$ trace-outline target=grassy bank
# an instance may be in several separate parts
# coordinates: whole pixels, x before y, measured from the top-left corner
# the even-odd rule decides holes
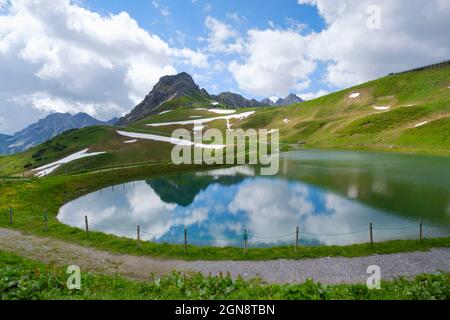
[[[139,255],[190,260],[245,260],[298,259],[331,256],[341,256],[350,257],[413,251],[426,250],[435,247],[450,247],[450,237],[437,239],[425,239],[421,242],[414,240],[400,240],[371,244],[360,244],[348,246],[333,246],[301,247],[296,253],[293,246],[266,248],[250,248],[245,257],[241,248],[230,247],[222,248],[188,246],[188,253],[184,255],[184,249],[182,245],[162,244],[144,242],[138,248],[135,240],[123,238],[98,232],[91,232],[89,236],[82,230],[59,223],[56,218],[59,208],[66,203],[85,194],[105,187],[138,179],[156,177],[162,174],[175,174],[197,169],[202,169],[202,166],[175,166],[171,164],[157,164],[117,169],[113,171],[103,171],[73,175],[48,177],[44,179],[33,179],[26,181],[0,181],[0,226],[23,231],[34,234],[109,251]],[[46,209],[48,213],[48,230],[44,231],[43,216]],[[9,224],[9,205],[13,206],[13,225]]]
[[[89,273],[82,273],[81,280],[81,290],[68,290],[66,285],[67,275],[64,269],[47,266],[4,252],[0,252],[0,300],[23,299],[101,299],[116,300],[131,299],[162,300],[166,299],[175,300],[222,300],[226,299],[235,300],[257,299],[310,300],[329,300],[333,299],[360,300],[406,299],[411,300],[450,300],[450,286],[447,274],[429,275],[422,275],[412,280],[402,278],[393,281],[383,282],[380,290],[369,290],[366,285],[339,285],[327,286],[310,281],[296,285],[268,285],[259,280],[248,281],[241,279],[234,280],[227,276],[207,277],[197,274],[183,276],[175,273],[161,278],[156,278],[150,275],[147,281],[139,282],[133,281],[117,276],[106,276]]]

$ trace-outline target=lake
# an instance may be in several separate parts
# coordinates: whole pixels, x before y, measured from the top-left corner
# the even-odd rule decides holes
[[[264,247],[295,244],[296,228],[300,226],[300,245],[340,245],[369,242],[369,223],[373,223],[373,234],[375,242],[393,239],[414,239],[419,237],[419,221],[423,220],[424,237],[450,236],[450,158],[384,153],[341,151],[304,150],[281,154],[280,171],[277,176],[258,176],[258,168],[246,166],[167,176],[132,182],[99,190],[71,202],[61,208],[58,218],[62,223],[84,229],[84,215],[88,216],[90,229],[129,238],[136,238],[136,226],[140,225],[142,239],[156,242],[179,243],[184,242],[184,228],[187,228],[189,244],[219,246],[243,246],[243,230],[247,230],[249,245],[255,247]]]

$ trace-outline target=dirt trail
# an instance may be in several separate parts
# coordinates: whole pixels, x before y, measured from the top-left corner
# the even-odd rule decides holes
[[[340,257],[296,260],[252,261],[189,261],[169,260],[112,253],[68,243],[53,239],[24,234],[18,231],[0,228],[0,250],[9,251],[28,258],[46,263],[53,263],[60,266],[71,265],[79,265],[81,270],[109,274],[120,274],[131,279],[146,279],[152,272],[161,275],[176,270],[182,272],[201,272],[205,274],[231,273],[235,277],[239,275],[249,278],[260,277],[270,283],[296,283],[303,282],[309,278],[326,284],[349,283],[365,283],[368,277],[366,272],[369,265],[380,265],[382,278],[386,280],[404,276],[413,276],[423,273],[435,273],[441,271],[450,272],[450,248],[434,249],[427,252],[416,252],[353,258],[344,258]]]

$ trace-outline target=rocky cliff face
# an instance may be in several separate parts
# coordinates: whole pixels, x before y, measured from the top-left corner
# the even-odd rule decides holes
[[[139,105],[138,105],[127,115],[119,120],[118,124],[125,124],[134,122],[143,118],[149,115],[157,113],[160,106],[165,103],[178,98],[185,97],[201,100],[207,100],[210,98],[208,93],[204,89],[200,89],[189,74],[183,72],[177,75],[171,76],[166,76],[162,77],[152,90]]]

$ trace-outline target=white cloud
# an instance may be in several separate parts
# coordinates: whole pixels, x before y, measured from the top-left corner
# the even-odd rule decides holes
[[[161,10],[161,14],[164,16],[169,16],[171,14],[169,9],[167,8],[165,8]]]
[[[120,107],[113,102],[101,103],[98,104],[94,103],[85,103],[81,102],[54,96],[47,92],[44,91],[40,92],[35,92],[31,94],[17,96],[10,99],[13,102],[23,106],[33,106],[35,109],[47,112],[59,112],[63,113],[70,112],[74,110],[91,114],[95,114],[102,111],[103,109],[120,111]]]
[[[222,22],[215,18],[208,16],[205,21],[205,25],[209,31],[208,38],[208,49],[210,52],[233,53],[239,53],[243,51],[243,40],[239,37],[238,33],[234,30],[228,25]]]
[[[308,84],[308,76],[315,70],[316,65],[307,55],[308,38],[302,36],[291,30],[276,30],[272,29],[262,30],[251,29],[248,33],[246,48],[248,55],[245,62],[241,63],[234,61],[228,66],[242,90],[255,94],[264,96],[271,95],[286,96],[291,89],[305,88],[305,84]]]
[[[329,94],[329,92],[325,90],[321,89],[319,91],[315,92],[308,92],[299,94],[298,96],[302,99],[307,101],[308,100],[312,100],[319,97]]]
[[[284,30],[273,22],[269,21],[270,28],[265,30],[249,30],[244,43],[244,49],[247,54],[243,62],[235,61],[230,64],[229,68],[241,89],[252,94],[267,96],[272,94],[285,96],[291,90],[299,92],[307,88],[298,84],[305,81],[316,69],[318,61],[325,63],[324,84],[340,88],[355,85],[393,72],[442,61],[450,57],[450,38],[447,33],[450,28],[450,2],[445,0],[416,0],[406,4],[400,1],[384,0],[339,1],[331,0],[298,0],[299,4],[315,5],[326,23],[325,29],[320,33],[313,32],[305,33],[307,26],[298,21],[287,18],[288,27]],[[368,29],[367,21],[371,16],[367,13],[370,6],[378,6],[381,13],[381,30]]]
[[[345,87],[369,80],[392,72],[437,62],[446,59],[450,56],[450,38],[447,33],[450,28],[450,2],[443,0],[418,0],[405,3],[401,1],[381,0],[344,1],[321,0],[299,0],[299,4],[309,4],[316,5],[321,16],[325,19],[327,26],[325,30],[313,36],[310,43],[309,54],[314,59],[333,62],[327,68],[326,79],[329,84],[341,87]],[[367,12],[368,6],[377,6],[381,13],[380,29],[371,30],[367,26],[367,21],[370,16]]]
[[[5,83],[0,90],[1,108],[16,108],[14,101],[18,102],[18,97],[28,97],[28,101],[32,101],[31,106],[42,109],[61,109],[73,112],[90,110],[90,115],[105,119],[128,112],[132,106],[146,95],[161,76],[177,72],[175,65],[179,63],[205,67],[207,58],[196,50],[172,48],[164,41],[157,36],[141,28],[136,21],[125,12],[103,16],[80,6],[68,0],[14,0],[0,15],[0,82]],[[55,103],[54,107],[47,106],[51,100]]]
[[[208,56],[198,50],[194,51],[190,49],[182,48],[184,49],[173,49],[173,51],[172,55],[181,59],[181,62],[200,68],[207,68],[209,67]]]

